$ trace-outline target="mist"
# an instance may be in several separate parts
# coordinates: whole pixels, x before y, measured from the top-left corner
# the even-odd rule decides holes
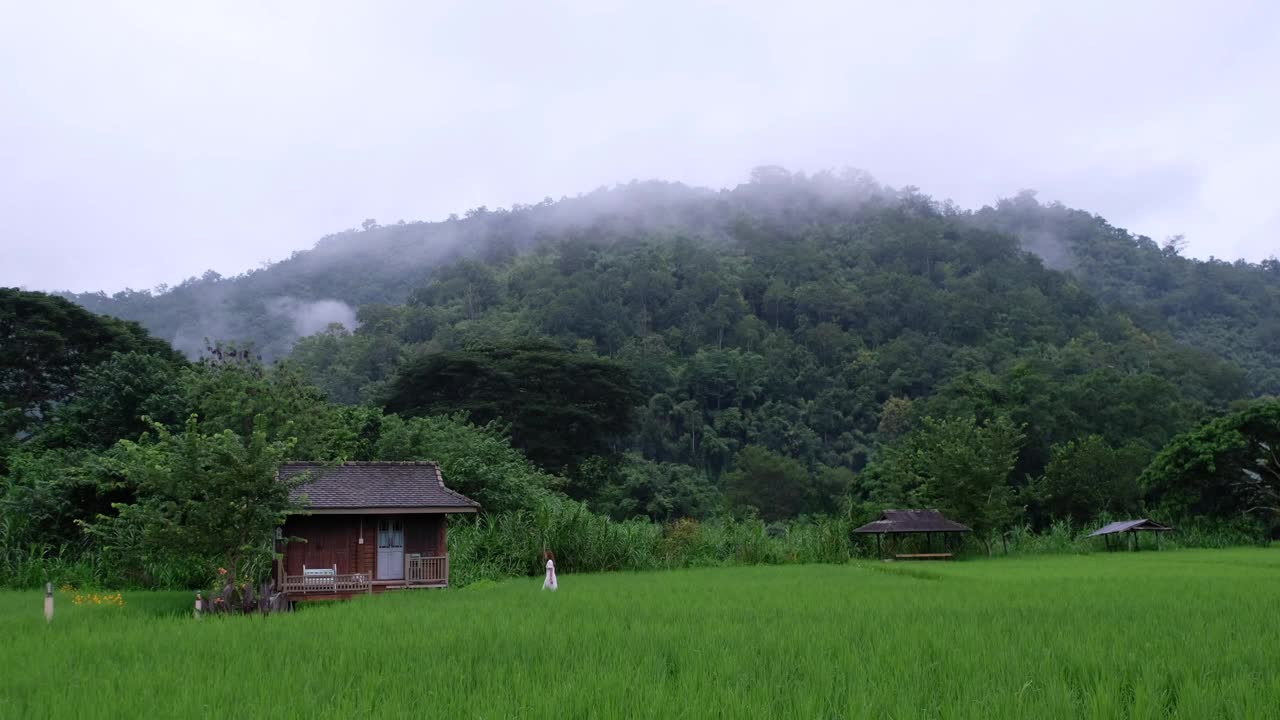
[[[286,317],[292,322],[293,336],[298,337],[311,335],[325,330],[332,325],[339,325],[349,332],[357,329],[356,311],[346,303],[337,300],[303,301],[290,297],[281,297],[268,301],[267,306],[272,313]]]

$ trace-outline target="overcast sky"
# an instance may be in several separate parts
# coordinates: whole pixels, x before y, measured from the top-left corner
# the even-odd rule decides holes
[[[0,0],[0,285],[82,290],[154,287],[212,269],[230,275],[278,259],[362,220],[435,219],[471,208],[533,202],[632,179],[663,179],[713,187],[734,186],[757,164],[780,164],[797,171],[858,166],[891,186],[911,185],[972,208],[1028,188],[1157,239],[1185,232],[1191,255],[1258,260],[1280,252],[1280,2],[830,2],[494,2],[93,2]]]

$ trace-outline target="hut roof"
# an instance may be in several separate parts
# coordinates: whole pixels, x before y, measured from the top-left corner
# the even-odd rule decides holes
[[[283,479],[306,473],[311,475],[304,484],[290,491],[291,500],[304,503],[309,512],[363,512],[424,511],[473,512],[480,506],[477,502],[445,487],[438,465],[430,462],[350,462],[334,465],[312,462],[291,462],[281,466],[277,476]]]
[[[916,510],[885,510],[878,519],[854,530],[857,533],[929,533],[933,532],[950,533],[970,532],[971,528],[946,518],[937,510],[914,509]]]
[[[1138,519],[1114,522],[1095,531],[1088,536],[1092,537],[1131,531],[1141,531],[1162,532],[1173,531],[1172,527],[1166,526],[1147,519]]]

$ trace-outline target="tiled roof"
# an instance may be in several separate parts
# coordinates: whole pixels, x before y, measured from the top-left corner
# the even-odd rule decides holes
[[[294,462],[281,465],[277,476],[283,479],[306,473],[313,474],[303,485],[291,491],[291,499],[296,502],[303,501],[307,508],[319,510],[391,508],[455,508],[472,510],[480,507],[478,503],[444,486],[439,467],[431,462],[350,462],[333,465],[310,462]]]
[[[932,532],[970,532],[971,528],[946,518],[938,510],[885,510],[879,519],[854,530],[859,533],[909,533]]]

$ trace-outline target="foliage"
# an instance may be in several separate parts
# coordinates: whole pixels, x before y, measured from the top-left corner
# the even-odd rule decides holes
[[[1280,518],[1280,468],[1275,449],[1280,446],[1280,401],[1266,400],[1251,404],[1245,409],[1213,420],[1192,431],[1179,436],[1160,452],[1141,476],[1140,481],[1154,502],[1173,515],[1224,517],[1246,513],[1260,513],[1273,527]]]
[[[505,435],[494,425],[476,426],[460,415],[424,417],[404,419],[393,414],[380,417],[377,436],[369,459],[390,460],[412,460],[429,459],[438,463],[449,487],[479,502],[486,511],[493,513],[531,508],[561,485],[563,481],[532,466],[523,454],[513,448]]]
[[[675,463],[660,463],[647,460],[636,453],[630,453],[594,499],[593,506],[598,510],[617,519],[643,516],[659,522],[680,518],[705,518],[718,513],[723,503],[720,491],[705,475],[686,465]]]
[[[402,367],[387,391],[387,410],[411,416],[463,412],[480,425],[501,420],[509,429],[513,445],[523,450],[533,462],[554,473],[578,468],[588,457],[612,453],[615,441],[627,434],[631,427],[632,407],[639,397],[627,370],[616,362],[562,350],[550,343],[525,342],[483,346],[421,356]]]
[[[737,510],[753,513],[766,520],[775,520],[831,510],[831,498],[837,497],[845,488],[841,487],[832,488],[824,487],[797,461],[759,446],[747,446],[737,455],[733,470],[724,477],[727,500]],[[824,473],[819,479],[829,481],[832,476]]]
[[[246,438],[261,431],[269,442],[288,442],[290,447],[288,459],[311,460],[335,460],[353,456],[360,451],[358,432],[350,421],[358,422],[360,415],[346,412],[334,405],[290,362],[267,367],[248,349],[214,346],[215,355],[205,358],[183,376],[181,391],[188,413],[197,415],[207,432],[230,431]]]
[[[179,434],[157,424],[154,437],[144,436],[139,442],[121,441],[113,454],[120,473],[136,487],[136,501],[115,504],[116,515],[102,514],[86,525],[86,531],[103,544],[104,551],[131,563],[169,556],[199,558],[208,562],[209,577],[218,568],[235,588],[244,580],[255,581],[270,564],[273,535],[292,506],[288,492],[306,478],[276,479],[276,470],[288,455],[289,443],[268,440],[267,430],[253,428],[245,438],[227,430],[208,432],[193,415]]]
[[[1150,451],[1134,442],[1116,449],[1098,435],[1091,435],[1081,440],[1054,446],[1042,480],[1041,490],[1045,494],[1041,505],[1043,513],[1056,518],[1073,519],[1082,522],[1102,512],[1117,514],[1136,511],[1143,495],[1137,479],[1150,460]]]
[[[77,396],[55,410],[49,423],[36,437],[36,445],[46,447],[71,447],[105,449],[121,438],[135,439],[151,427],[145,418],[171,425],[181,423],[191,390],[183,387],[183,380],[196,370],[174,364],[171,360],[160,356],[133,352],[113,354],[110,358],[83,371]]]
[[[93,314],[76,304],[55,296],[9,288],[0,288],[0,437],[7,438],[17,433],[28,432],[59,405],[76,395],[83,371],[111,357],[113,353],[139,352],[155,356],[169,362],[179,362],[179,356],[166,343],[152,338],[136,323]]]
[[[1027,494],[1013,484],[1011,475],[1024,434],[1010,419],[1001,417],[993,421],[977,422],[970,418],[939,420],[926,417],[921,426],[899,442],[889,447],[868,474],[881,484],[876,490],[878,497],[898,506],[938,508],[950,517],[970,526],[980,538],[987,538],[992,531],[1004,530],[1022,519],[1026,508]]]

